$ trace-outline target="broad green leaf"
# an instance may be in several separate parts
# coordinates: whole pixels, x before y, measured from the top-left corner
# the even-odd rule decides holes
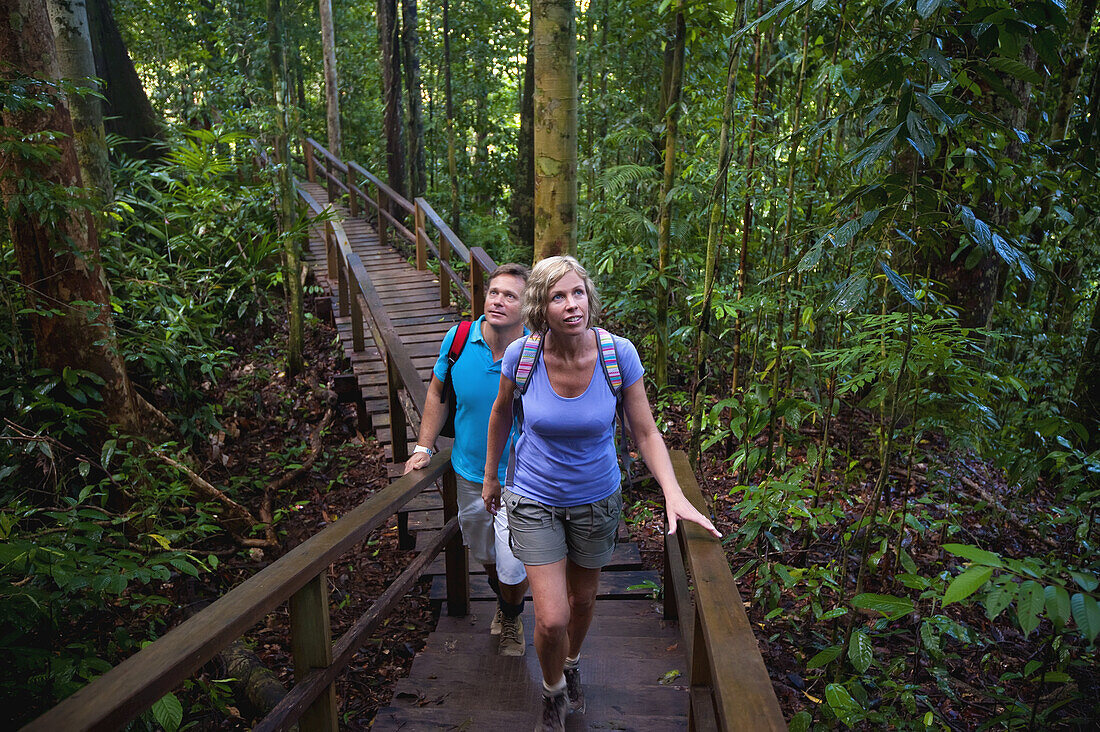
[[[1071,616],[1070,597],[1068,593],[1063,587],[1056,585],[1051,585],[1044,588],[1045,610],[1047,616],[1057,628],[1061,628],[1067,623]]]
[[[914,92],[914,97],[923,108],[933,117],[950,127],[954,127],[954,120],[935,102],[931,96],[921,92]]]
[[[906,124],[909,135],[909,141],[922,159],[931,158],[935,150],[935,144],[930,130],[922,118],[914,110],[908,113]]]
[[[949,543],[941,546],[945,551],[968,560],[975,564],[979,565],[999,568],[1003,567],[1000,557],[996,554],[971,545]]]
[[[989,65],[998,70],[1009,74],[1019,79],[1035,84],[1041,84],[1043,80],[1041,75],[1027,65],[1020,61],[1003,57],[997,56],[989,59]]]
[[[912,287],[905,278],[897,273],[884,262],[879,261],[880,266],[890,282],[902,297],[908,302],[918,309],[921,309],[921,303],[916,299],[914,291]]]
[[[916,10],[922,19],[926,19],[940,7],[942,0],[917,0],[916,5]]]
[[[1100,606],[1095,598],[1081,593],[1075,593],[1071,599],[1072,614],[1080,634],[1091,644],[1100,632]]]
[[[863,709],[843,685],[834,683],[826,686],[826,700],[830,707],[841,721],[850,728],[853,724],[856,716]]]
[[[953,580],[945,592],[942,604],[944,606],[960,601],[970,596],[987,582],[992,575],[993,569],[989,567],[975,566],[968,569]]]
[[[985,601],[986,618],[992,621],[1010,606],[1016,595],[1017,589],[1017,585],[1013,582],[1008,582],[997,587],[989,593]]]
[[[890,130],[879,136],[875,141],[858,151],[859,161],[854,167],[853,172],[858,175],[864,169],[885,155],[893,146],[894,141],[901,130],[902,125],[898,124]]]
[[[803,710],[794,715],[791,719],[788,725],[788,732],[808,732],[813,718],[810,712]]]
[[[174,694],[168,693],[153,704],[151,710],[156,722],[168,732],[176,732],[179,728],[183,718],[183,706]]]
[[[949,81],[952,77],[952,72],[950,64],[946,58],[936,49],[931,47],[920,50],[920,56],[944,79]]]
[[[1042,683],[1067,683],[1072,679],[1066,672],[1045,672],[1042,677]]]
[[[913,612],[914,606],[911,600],[891,595],[868,593],[864,593],[853,597],[852,602],[853,607],[876,611],[887,617],[896,618]]]
[[[811,670],[823,667],[827,665],[840,656],[844,646],[838,644],[824,649],[813,656],[807,664],[807,669]]]
[[[1021,584],[1017,600],[1017,620],[1024,633],[1028,635],[1039,626],[1039,613],[1043,610],[1044,598],[1043,586],[1031,579]]]
[[[864,275],[852,274],[840,286],[829,302],[829,307],[838,312],[845,312],[850,311],[864,299],[867,291],[868,280]]]
[[[1087,592],[1093,592],[1100,584],[1096,576],[1087,572],[1072,571],[1071,569],[1070,574],[1079,587]]]
[[[861,674],[865,672],[869,668],[873,658],[873,650],[871,642],[866,634],[858,631],[852,633],[849,644],[848,655],[853,667]]]

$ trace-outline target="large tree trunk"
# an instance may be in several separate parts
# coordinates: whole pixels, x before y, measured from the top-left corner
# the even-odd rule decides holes
[[[675,166],[679,111],[681,94],[686,30],[681,3],[677,0],[671,42],[671,54],[665,53],[666,65],[665,75],[668,80],[667,95],[663,97],[665,129],[663,173],[659,199],[658,232],[658,269],[656,307],[656,359],[655,382],[658,389],[667,385],[668,369],[668,311],[670,304],[668,281],[668,269],[670,260],[672,207],[669,195],[675,180]]]
[[[325,84],[327,136],[328,150],[338,158],[342,158],[342,135],[340,117],[339,93],[334,31],[331,0],[319,0],[319,12],[322,36],[323,63]]]
[[[1082,0],[1076,4],[1076,16],[1066,38],[1067,44],[1066,62],[1061,72],[1058,102],[1051,124],[1050,139],[1057,142],[1064,137],[1077,94],[1077,90],[1087,56],[1089,35],[1097,6],[1097,0]],[[1097,100],[1091,99],[1091,103],[1095,105]]]
[[[281,231],[287,232],[295,221],[296,197],[290,174],[289,119],[287,106],[288,83],[284,41],[284,23],[280,0],[267,0],[269,62],[276,110],[276,134],[274,144],[277,163],[277,190]],[[288,321],[287,376],[292,377],[304,370],[303,351],[303,288],[300,274],[301,262],[298,236],[283,236],[283,274],[287,300]]]
[[[1080,359],[1073,395],[1073,403],[1071,413],[1077,421],[1083,424],[1088,434],[1085,444],[1085,451],[1090,453],[1100,449],[1100,293],[1094,296],[1093,311],[1086,340],[1086,345]]]
[[[97,75],[104,80],[106,101],[104,111],[106,132],[129,140],[120,147],[130,156],[150,160],[158,159],[163,153],[164,132],[159,118],[146,95],[115,21],[108,0],[88,0],[87,12]]]
[[[425,154],[422,114],[420,69],[419,58],[419,44],[417,28],[417,0],[402,0],[402,36],[405,70],[405,78],[408,101],[408,124],[410,200],[424,195],[426,191]]]
[[[577,203],[577,96],[574,0],[533,0],[532,13],[534,68],[534,149],[535,171],[534,204],[535,219],[534,242],[534,261],[560,254],[577,255],[576,215]]]
[[[96,73],[86,9],[85,0],[48,0],[48,11],[55,38],[60,77],[75,81],[92,93],[70,95],[67,100],[72,121],[78,162],[84,184],[101,205],[113,200],[113,186],[110,175],[108,148],[106,143],[99,84],[94,78]]]
[[[383,125],[387,143],[386,154],[388,177],[387,183],[398,194],[405,196],[405,148],[403,134],[401,100],[401,71],[399,29],[396,14],[396,0],[377,0],[377,19],[380,47],[384,109]],[[398,211],[390,210],[391,215],[397,216]]]
[[[61,155],[56,158],[21,153],[18,148],[6,147],[0,151],[0,184],[21,279],[24,284],[39,364],[59,374],[66,368],[92,372],[103,380],[101,408],[109,421],[134,434],[143,431],[143,401],[134,391],[118,348],[111,315],[110,290],[101,263],[98,240],[89,209],[73,208],[49,193],[53,187],[82,185],[73,137],[73,128],[65,100],[39,82],[31,82],[31,88],[43,97],[51,96],[52,105],[44,109],[31,104],[21,111],[3,110],[2,123],[27,138],[51,130],[62,134],[51,143]],[[57,80],[59,73],[54,42],[44,0],[0,0],[0,77],[6,85],[18,77]],[[106,424],[92,440],[106,438]]]
[[[457,170],[457,155],[455,138],[453,104],[450,45],[449,0],[443,0],[442,14],[443,30],[444,64],[444,97],[447,140],[447,155],[451,205],[451,228],[457,235],[461,237],[461,224],[459,185]]]
[[[534,84],[534,70],[533,47],[529,41],[526,55],[525,70],[520,103],[520,124],[517,145],[517,161],[516,182],[513,188],[512,201],[513,236],[516,242],[525,247],[533,247],[534,235],[534,212],[533,208],[534,188],[534,145],[533,134],[534,112],[533,92]]]

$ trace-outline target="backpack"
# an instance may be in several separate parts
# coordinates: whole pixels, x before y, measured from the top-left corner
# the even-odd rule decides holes
[[[620,440],[620,460],[626,474],[628,484],[633,485],[631,469],[632,462],[627,447],[627,436],[625,416],[622,398],[623,382],[618,362],[617,349],[612,335],[602,328],[594,327],[598,340],[598,356],[606,380],[615,400],[616,418],[619,424]],[[541,334],[533,334],[526,337],[516,367],[513,377],[516,387],[513,393],[513,410],[517,426],[517,433],[511,444],[506,484],[509,488],[514,484],[515,456],[515,444],[523,428],[522,397],[530,383],[530,378],[541,354],[543,342]]]
[[[455,427],[454,423],[457,407],[457,399],[454,389],[452,375],[452,369],[463,351],[467,342],[472,323],[468,319],[459,323],[453,340],[447,354],[448,367],[440,399],[442,403],[450,403],[445,421],[438,436],[454,438],[455,434]]]

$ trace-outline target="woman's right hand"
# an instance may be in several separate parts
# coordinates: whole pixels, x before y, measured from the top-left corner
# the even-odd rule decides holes
[[[501,487],[498,479],[494,476],[486,476],[483,481],[483,486],[482,497],[487,511],[491,514],[495,516],[500,507]]]

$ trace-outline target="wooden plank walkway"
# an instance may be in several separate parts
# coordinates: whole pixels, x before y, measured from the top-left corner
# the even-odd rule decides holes
[[[463,315],[454,306],[444,309],[439,307],[439,281],[430,271],[421,272],[410,266],[403,256],[390,247],[381,244],[375,227],[363,218],[351,218],[346,208],[338,203],[336,209],[353,251],[360,257],[386,309],[393,326],[397,329],[425,383],[429,381],[441,341],[446,333]],[[390,434],[386,382],[386,365],[368,329],[365,335],[365,349],[359,352],[353,349],[350,314],[339,312],[336,283],[328,281],[324,245],[320,227],[311,230],[309,249],[303,253],[303,259],[312,269],[317,282],[331,294],[335,324],[347,358],[352,365],[377,437],[391,460],[393,455]],[[326,190],[320,185],[298,181],[322,206],[329,200]],[[415,444],[416,433],[411,426],[407,438],[410,448]]]
[[[426,571],[432,577],[431,598],[440,606],[439,624],[415,659],[409,677],[398,682],[391,704],[378,712],[371,729],[380,731],[454,730],[511,732],[533,728],[541,707],[541,674],[533,645],[534,609],[529,597],[523,617],[527,654],[521,658],[497,656],[497,640],[488,630],[496,606],[481,566],[471,562],[471,610],[464,618],[447,615],[443,557],[439,557]],[[631,730],[660,732],[687,729],[689,701],[686,660],[676,625],[663,622],[661,604],[650,596],[661,580],[656,572],[643,569],[640,556],[624,525],[620,525],[619,546],[601,577],[595,616],[581,659],[581,677],[587,700],[586,713],[569,715],[566,730]],[[351,219],[341,205],[336,207],[350,243],[365,265],[392,322],[426,383],[445,332],[462,316],[455,308],[440,309],[438,280],[429,272],[418,272],[397,252],[381,245],[373,227],[363,219]],[[368,331],[363,352],[353,351],[349,315],[340,312],[333,296],[333,311],[341,342],[358,381],[378,439],[385,445],[387,458],[391,459],[385,364]],[[426,493],[409,503],[409,528],[420,545],[443,525],[439,493]],[[305,258],[320,285],[335,294],[335,283],[328,283],[322,237],[314,230]],[[327,202],[326,190],[319,185],[300,183],[319,203]],[[406,440],[414,443],[416,434],[410,430]],[[399,466],[391,466],[391,473],[399,474]]]

